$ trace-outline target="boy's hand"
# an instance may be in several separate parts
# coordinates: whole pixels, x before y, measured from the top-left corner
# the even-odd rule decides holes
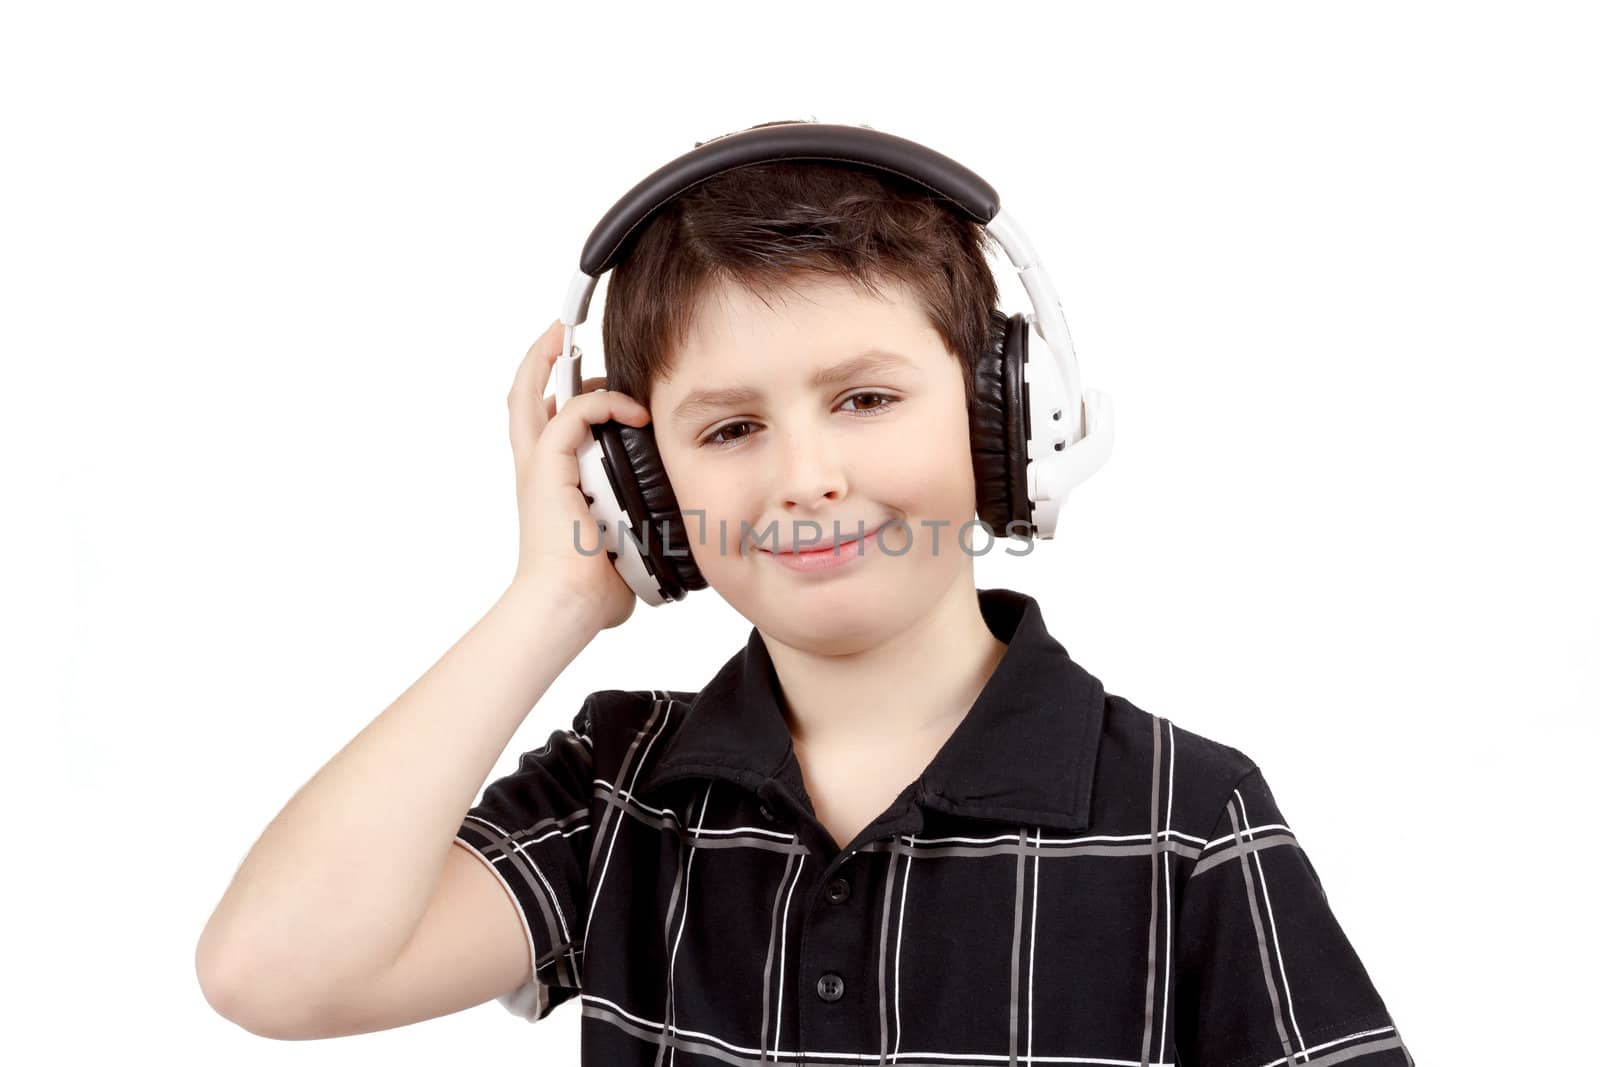
[[[605,378],[584,379],[582,390],[557,413],[554,395],[541,400],[553,367],[562,350],[563,327],[558,319],[531,347],[518,369],[508,397],[511,443],[515,465],[520,531],[519,559],[513,585],[532,586],[578,606],[588,622],[602,630],[622,624],[633,612],[637,598],[603,550],[594,551],[601,543],[601,532],[579,487],[577,448],[592,436],[590,426],[611,419],[638,427],[650,422],[649,410],[631,397],[599,388]]]

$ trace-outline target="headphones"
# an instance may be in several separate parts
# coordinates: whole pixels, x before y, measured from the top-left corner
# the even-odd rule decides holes
[[[1113,431],[1111,398],[1095,389],[1081,390],[1076,358],[1058,298],[1044,268],[1017,222],[1001,208],[994,187],[961,164],[916,142],[860,126],[799,121],[752,128],[705,141],[646,176],[613,205],[590,234],[562,306],[563,348],[553,367],[557,411],[582,389],[581,350],[573,341],[600,276],[620,262],[628,238],[674,198],[702,182],[738,168],[776,161],[843,163],[908,179],[987,229],[1015,266],[1035,311],[1030,315],[991,312],[991,342],[974,360],[974,386],[969,418],[978,517],[993,537],[1052,539],[1066,494],[1103,465],[1111,450]],[[641,599],[654,607],[708,585],[692,559],[688,532],[656,445],[653,422],[639,428],[611,420],[591,425],[592,437],[577,449],[580,485],[614,566]],[[1028,356],[1042,347],[1055,357],[1036,364]]]

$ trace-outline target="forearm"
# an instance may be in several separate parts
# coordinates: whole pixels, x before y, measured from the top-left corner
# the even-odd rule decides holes
[[[577,619],[553,594],[514,584],[442,658],[342,749],[292,797],[250,850],[202,934],[196,957],[202,980],[247,990],[249,996],[291,995],[308,1000],[375,974],[392,963],[422,920],[461,820],[523,719],[557,677],[599,630]]]

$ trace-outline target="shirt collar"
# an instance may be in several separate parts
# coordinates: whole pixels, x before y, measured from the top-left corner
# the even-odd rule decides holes
[[[926,768],[917,795],[923,805],[953,814],[1007,823],[1039,823],[1067,830],[1088,826],[1092,782],[1105,710],[1105,691],[1100,681],[1076,664],[1045,627],[1037,601],[1010,588],[978,589],[979,606],[986,625],[1008,648],[966,716]],[[690,702],[683,722],[635,792],[675,779],[694,776],[720,778],[764,795],[776,785],[797,797],[803,793],[802,779],[780,703],[776,673],[760,633],[753,627],[747,643]]]

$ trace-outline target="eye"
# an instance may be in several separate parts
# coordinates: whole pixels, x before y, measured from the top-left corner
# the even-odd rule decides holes
[[[866,391],[854,394],[846,398],[846,402],[853,400],[859,400],[863,398],[875,398],[883,402],[865,409],[857,408],[854,413],[865,415],[875,415],[897,404],[899,399],[882,393]]]
[[[718,440],[730,430],[736,429],[740,427],[750,427],[752,423],[745,421],[727,425],[709,434],[701,440],[701,444],[710,447],[726,447],[747,434],[741,434],[729,439]]]
[[[862,418],[875,416],[895,406],[900,402],[898,398],[884,393],[872,391],[862,391],[846,397],[841,403],[847,403],[865,398],[880,401],[864,408],[847,409],[850,413]],[[739,440],[752,435],[753,431],[738,433],[730,437],[726,436],[731,431],[758,425],[748,420],[727,424],[708,434],[699,441],[701,446],[715,448],[726,448],[738,443]]]

